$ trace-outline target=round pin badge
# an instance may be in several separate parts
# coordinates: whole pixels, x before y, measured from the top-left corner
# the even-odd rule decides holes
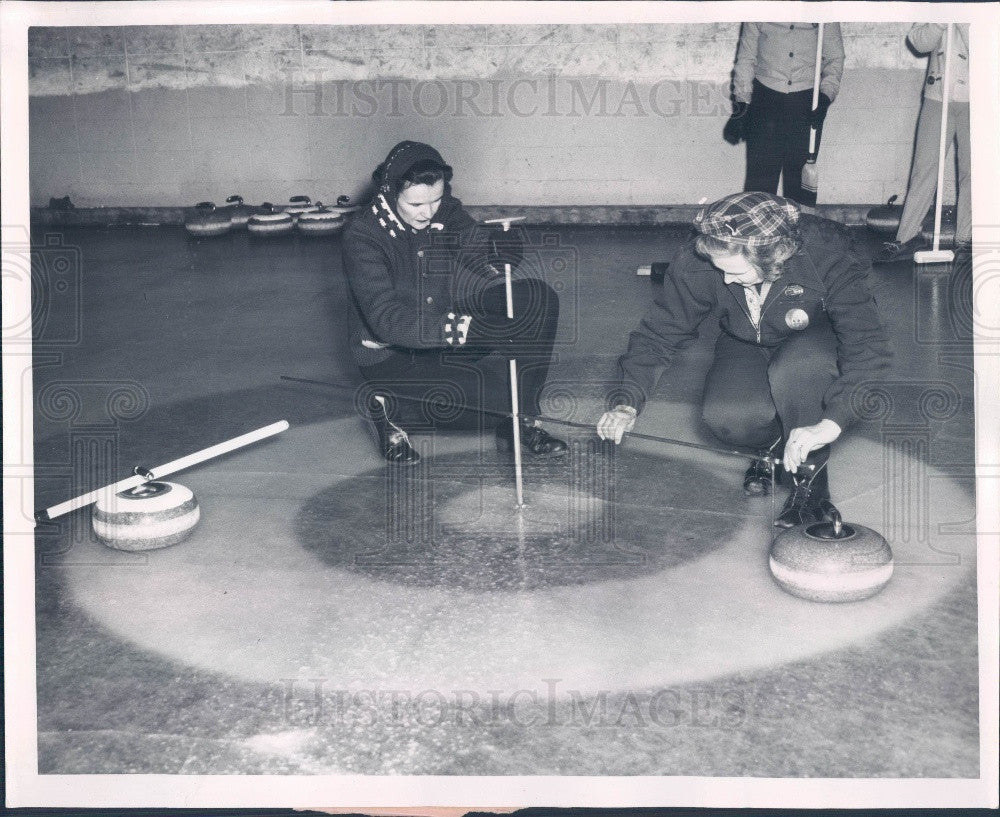
[[[795,330],[801,330],[806,328],[809,324],[809,317],[806,311],[800,308],[793,308],[786,313],[785,317],[785,321],[788,327]]]

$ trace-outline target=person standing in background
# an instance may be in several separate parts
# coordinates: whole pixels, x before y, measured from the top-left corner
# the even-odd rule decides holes
[[[885,242],[872,261],[881,264],[910,259],[924,243],[920,233],[923,220],[934,201],[937,185],[937,168],[942,110],[946,24],[914,24],[908,34],[907,40],[918,53],[931,52],[917,127],[914,151],[906,198],[895,240]],[[958,169],[958,199],[955,243],[958,248],[967,248],[971,243],[971,183],[969,77],[969,24],[955,24],[952,29],[946,140],[956,142]]]
[[[733,79],[734,110],[724,129],[724,138],[733,145],[745,138],[747,143],[747,159],[744,191],[756,191],[774,194],[778,191],[779,176],[783,176],[783,196],[799,202],[803,201],[801,173],[809,153],[809,127],[817,129],[817,149],[824,119],[839,90],[844,64],[844,46],[839,22],[824,24],[819,102],[815,112],[812,108],[818,23],[743,22],[741,28]]]

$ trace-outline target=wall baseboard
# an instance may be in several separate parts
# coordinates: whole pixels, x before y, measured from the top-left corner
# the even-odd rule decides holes
[[[691,222],[699,209],[700,205],[555,205],[549,206],[471,205],[466,207],[471,216],[479,221],[513,215],[525,216],[525,223],[535,225],[582,225],[649,226],[685,223]],[[31,224],[42,226],[102,226],[147,225],[151,226],[182,225],[193,208],[173,207],[129,207],[79,208],[68,210],[56,210],[45,207],[31,208]],[[867,212],[875,205],[843,204],[827,204],[816,207],[818,214],[848,225],[864,225]]]

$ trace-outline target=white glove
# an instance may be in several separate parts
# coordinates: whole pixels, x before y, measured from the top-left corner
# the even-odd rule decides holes
[[[454,313],[448,313],[447,317],[448,321],[444,326],[444,338],[449,345],[465,345],[472,319],[471,315],[457,315]]]
[[[635,424],[638,411],[630,405],[619,404],[612,410],[604,413],[597,424],[597,434],[602,440],[613,439],[616,444],[620,443],[625,433],[631,431]]]

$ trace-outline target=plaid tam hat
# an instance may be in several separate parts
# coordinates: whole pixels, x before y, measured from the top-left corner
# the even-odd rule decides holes
[[[731,195],[712,203],[699,212],[693,223],[699,232],[726,241],[741,244],[751,248],[764,247],[795,234],[801,210],[793,201],[773,195],[759,192],[745,192]]]

